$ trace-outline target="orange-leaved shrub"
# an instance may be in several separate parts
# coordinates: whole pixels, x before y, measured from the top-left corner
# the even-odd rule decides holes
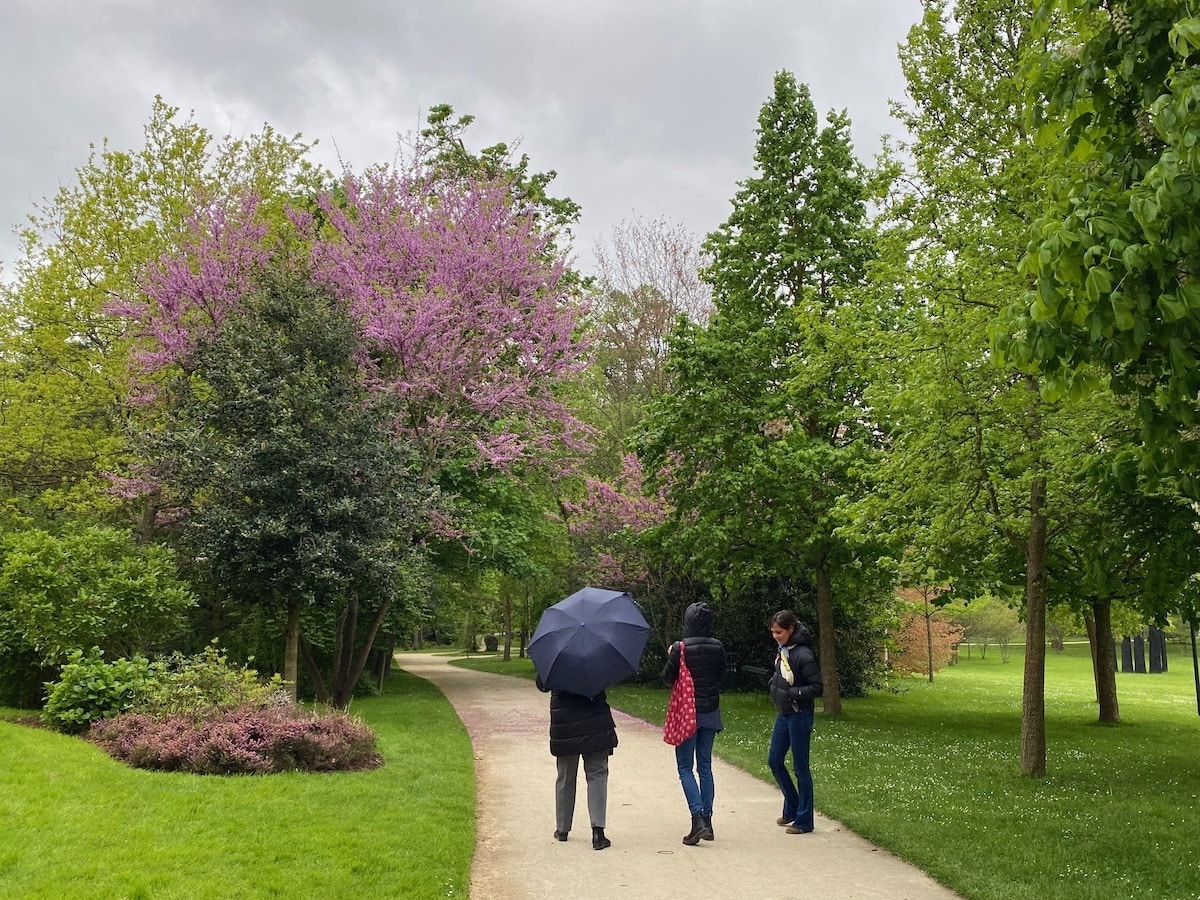
[[[889,657],[889,665],[892,671],[899,675],[926,674],[931,668],[935,671],[953,663],[954,649],[963,637],[963,629],[958,625],[948,621],[936,612],[927,622],[926,616],[916,609],[907,609],[900,615],[900,627],[891,634],[892,647]],[[929,656],[932,649],[932,662]]]

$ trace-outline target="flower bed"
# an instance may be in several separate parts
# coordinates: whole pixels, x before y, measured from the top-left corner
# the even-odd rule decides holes
[[[244,706],[216,711],[199,719],[185,714],[158,718],[142,713],[126,713],[94,723],[84,736],[115,758],[137,768],[205,774],[264,774],[296,770],[320,772],[374,769],[383,763],[375,747],[375,735],[366,725],[343,713],[313,714],[298,706]]]

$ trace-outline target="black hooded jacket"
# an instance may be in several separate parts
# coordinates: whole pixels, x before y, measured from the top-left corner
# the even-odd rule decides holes
[[[619,743],[612,714],[604,691],[592,698],[560,690],[552,690],[550,701],[550,752],[554,757],[590,754],[606,752],[610,754]],[[548,691],[538,676],[535,683],[540,691]]]
[[[797,625],[786,648],[790,667],[793,673],[793,683],[788,684],[781,671],[779,653],[775,657],[774,668],[769,683],[769,694],[778,713],[786,715],[814,707],[814,698],[823,695],[823,681],[821,672],[811,647],[810,635],[803,625]]]
[[[679,674],[679,643],[684,644],[686,663],[693,679],[697,714],[711,712],[719,709],[719,688],[724,678],[726,666],[726,655],[722,642],[712,636],[713,612],[708,603],[698,602],[690,605],[685,612],[682,641],[673,643],[669,649],[667,661],[662,674],[665,683],[673,686]]]

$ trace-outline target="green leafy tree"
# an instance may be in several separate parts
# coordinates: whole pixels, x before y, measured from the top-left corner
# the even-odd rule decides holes
[[[1033,4],[978,0],[953,4],[927,0],[923,17],[900,52],[913,104],[896,110],[913,139],[904,149],[912,164],[897,174],[883,215],[888,227],[876,275],[878,296],[893,307],[881,319],[868,398],[888,447],[883,462],[871,471],[873,492],[854,518],[869,523],[874,512],[894,553],[919,545],[922,562],[968,597],[988,590],[1018,599],[1026,626],[1020,757],[1022,773],[1035,776],[1046,771],[1045,658],[1047,607],[1058,600],[1049,591],[1049,554],[1089,510],[1101,487],[1080,475],[1103,448],[1122,438],[1123,411],[1105,392],[1092,397],[1046,395],[1037,376],[993,357],[989,334],[1003,310],[1031,284],[1018,266],[1048,183],[1067,166],[1037,148],[1014,109],[1026,91],[1021,62],[1027,52],[1051,39],[1033,26]]]
[[[105,475],[123,457],[129,345],[122,322],[106,314],[109,303],[132,294],[145,265],[186,239],[188,217],[195,204],[241,189],[254,190],[278,213],[278,200],[318,180],[317,171],[304,161],[310,145],[266,127],[257,135],[221,140],[156,97],[141,149],[128,151],[101,145],[75,174],[75,180],[36,208],[23,232],[23,255],[16,265],[14,282],[1,288],[4,302],[0,306],[0,399],[0,490],[7,499],[31,498],[50,510],[104,511],[114,504]]]
[[[597,448],[588,465],[593,474],[608,478],[618,478],[633,435],[651,399],[669,389],[667,364],[669,334],[681,316],[696,323],[705,321],[711,311],[711,287],[699,277],[707,258],[701,251],[699,238],[664,220],[627,219],[612,229],[606,240],[595,244],[596,276],[589,286],[591,307],[586,323],[591,341],[592,359],[580,382],[578,408],[598,430]]]
[[[1056,544],[1049,561],[1051,590],[1060,595],[1075,612],[1082,614],[1093,649],[1100,722],[1119,722],[1113,641],[1113,610],[1116,603],[1136,612],[1139,628],[1146,622],[1166,623],[1177,607],[1178,597],[1200,565],[1200,544],[1196,530],[1198,523],[1196,509],[1176,495],[1130,490],[1120,483],[1136,483],[1135,461],[1126,456],[1122,465],[1100,457],[1108,466],[1107,475],[1114,470],[1124,474],[1123,480],[1107,476],[1085,514],[1076,518],[1066,539]]]
[[[87,526],[56,534],[34,528],[4,536],[0,565],[0,604],[7,612],[6,618],[48,664],[62,665],[72,653],[96,648],[112,656],[130,656],[159,649],[183,630],[186,612],[196,601],[177,573],[174,553],[164,546],[136,544],[127,531],[101,526]]]
[[[298,653],[305,660],[320,699],[345,707],[395,593],[397,573],[412,548],[406,541],[428,496],[416,484],[414,454],[391,433],[393,410],[382,397],[369,395],[357,366],[357,328],[342,304],[307,280],[266,276],[258,289],[242,298],[237,314],[224,318],[217,329],[199,340],[189,363],[191,374],[168,382],[164,419],[144,435],[140,448],[170,500],[187,510],[179,519],[180,536],[201,578],[249,606],[261,602],[286,613],[288,623],[283,675],[294,694]],[[312,648],[302,641],[301,620],[307,608],[337,609],[336,628],[329,649],[331,679],[327,687]],[[369,624],[359,621],[370,610]]]
[[[821,128],[807,88],[786,71],[775,76],[773,95],[760,111],[754,176],[741,183],[730,219],[705,242],[713,261],[703,275],[712,287],[715,312],[708,323],[684,322],[673,335],[669,363],[673,389],[652,404],[642,445],[647,472],[658,472],[674,510],[667,550],[678,559],[687,560],[714,586],[728,589],[761,577],[792,576],[798,567],[816,584],[820,657],[825,682],[824,709],[834,715],[841,709],[835,642],[834,572],[848,560],[845,544],[837,536],[832,510],[839,495],[857,490],[856,469],[862,465],[871,436],[860,407],[863,385],[849,342],[854,333],[855,301],[871,253],[862,169],[850,150],[848,118],[834,112]]]
[[[419,160],[436,177],[473,183],[500,179],[508,183],[513,201],[520,208],[534,212],[543,227],[556,237],[569,237],[569,228],[580,218],[581,206],[568,197],[553,197],[547,190],[557,176],[556,171],[531,172],[528,154],[516,155],[516,148],[501,142],[473,152],[468,149],[464,136],[476,117],[468,114],[455,117],[453,106],[444,103],[433,105],[426,116],[426,124],[420,131],[414,148]]]
[[[455,518],[462,530],[451,538],[433,541],[436,565],[445,580],[458,586],[456,603],[460,620],[470,619],[473,625],[494,627],[504,635],[503,659],[510,659],[516,628],[528,637],[530,626],[525,599],[537,599],[539,608],[565,596],[570,555],[565,526],[559,512],[555,484],[535,471],[503,474],[467,465],[447,466],[438,482],[443,496],[453,505]]]
[[[1200,112],[1195,99],[1200,87],[1200,22],[1190,4],[1179,2],[1134,3],[1117,0],[1040,0],[1035,22],[1045,38],[1029,49],[1031,115],[1041,150],[1067,158],[1073,164],[1048,186],[1044,214],[1036,221],[1024,266],[1036,283],[1011,305],[1006,326],[996,334],[996,352],[1022,366],[1041,370],[1048,393],[1086,392],[1097,384],[1096,364],[1140,417],[1144,447],[1142,474],[1152,481],[1166,476],[1179,479],[1189,496],[1200,497],[1200,429],[1196,428],[1200,373],[1196,351],[1200,338],[1200,224],[1194,189],[1200,169]],[[1066,19],[1068,38],[1054,39],[1051,30],[1059,16]]]
[[[1013,638],[1021,633],[1021,624],[1017,613],[1010,602],[989,594],[967,601],[957,601],[944,608],[947,617],[963,628],[963,640],[979,645],[981,658],[986,658],[987,647],[993,643],[1000,647],[1003,662],[1008,663],[1009,647]]]

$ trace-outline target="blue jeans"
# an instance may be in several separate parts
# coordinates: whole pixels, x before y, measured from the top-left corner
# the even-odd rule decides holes
[[[694,735],[675,748],[678,773],[683,791],[691,814],[711,816],[715,792],[712,770],[712,750],[717,733],[715,729],[700,727]],[[697,773],[700,779],[697,784]]]
[[[810,767],[810,744],[814,723],[814,710],[807,709],[791,715],[778,715],[772,733],[768,757],[768,765],[783,794],[783,817],[805,832],[814,829],[813,785]],[[792,764],[796,777],[794,783],[786,765],[786,757],[789,750],[792,754]]]

